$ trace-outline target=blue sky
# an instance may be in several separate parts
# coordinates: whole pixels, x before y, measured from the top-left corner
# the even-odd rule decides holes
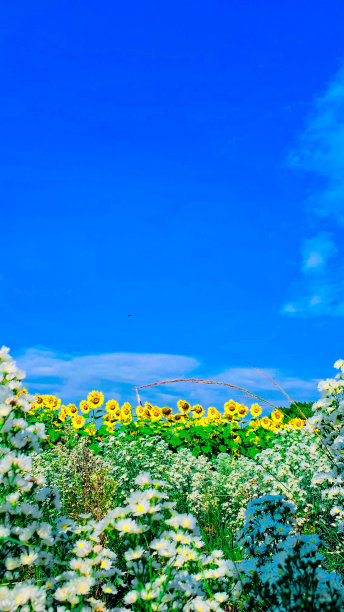
[[[2,7],[1,36],[0,162],[2,251],[0,277],[1,338],[27,373],[30,391],[57,392],[66,401],[82,399],[90,389],[101,388],[107,397],[136,402],[132,386],[168,378],[185,377],[209,378],[237,384],[278,403],[283,398],[248,362],[267,371],[298,400],[317,399],[317,380],[333,374],[332,362],[343,356],[344,291],[343,270],[344,185],[344,82],[343,3],[294,0],[287,3],[224,1],[202,2],[42,2],[14,2]],[[229,397],[226,389],[181,384],[144,391],[141,399],[170,404],[179,397],[218,406]]]

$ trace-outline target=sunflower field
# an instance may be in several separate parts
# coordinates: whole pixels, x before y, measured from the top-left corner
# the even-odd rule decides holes
[[[52,395],[36,395],[29,414],[32,422],[38,421],[47,424],[47,442],[50,446],[63,439],[68,441],[69,446],[75,444],[79,437],[86,437],[94,453],[99,450],[99,442],[110,436],[120,437],[127,441],[144,436],[158,436],[167,442],[170,449],[175,450],[186,447],[196,456],[201,454],[210,458],[222,452],[231,454],[234,458],[240,454],[253,457],[263,449],[271,446],[273,440],[281,429],[296,429],[304,427],[305,419],[297,417],[287,418],[282,409],[275,408],[269,415],[262,416],[262,407],[255,402],[250,408],[233,400],[225,402],[223,413],[213,406],[209,407],[206,412],[201,405],[191,405],[182,399],[177,402],[177,412],[168,406],[160,407],[146,402],[144,406],[138,405],[134,411],[127,401],[121,407],[116,400],[109,400],[104,404],[103,392],[92,390],[86,399],[81,401],[79,407],[72,403],[63,406],[60,399]]]

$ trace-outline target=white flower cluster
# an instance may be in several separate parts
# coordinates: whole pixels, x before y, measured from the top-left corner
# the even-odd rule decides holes
[[[54,556],[50,550],[54,542],[51,526],[42,520],[42,512],[40,506],[42,500],[49,498],[50,503],[59,508],[60,503],[57,489],[51,490],[47,488],[44,477],[33,477],[32,472],[32,463],[31,456],[27,454],[31,449],[39,450],[39,440],[45,437],[44,425],[39,423],[29,426],[25,419],[25,414],[29,411],[32,398],[26,394],[20,394],[22,373],[16,369],[15,364],[8,354],[8,349],[2,348],[0,352],[0,369],[2,376],[0,387],[0,514],[0,575],[9,580],[19,578],[18,568],[29,568],[33,566],[50,567],[54,564]]]
[[[222,551],[217,550],[208,555],[202,552],[203,544],[194,515],[175,513],[175,502],[170,502],[164,489],[169,488],[163,481],[152,478],[149,473],[141,473],[134,482],[140,488],[131,493],[125,500],[126,505],[110,511],[94,528],[93,537],[97,540],[105,532],[115,537],[116,532],[122,540],[121,549],[129,576],[128,591],[124,597],[124,605],[137,605],[137,609],[145,609],[144,602],[150,602],[149,609],[159,611],[177,610],[206,612],[210,610],[222,610],[221,604],[227,601],[227,577],[233,564],[229,561],[224,560]]]
[[[314,470],[326,470],[330,468],[329,460],[325,457],[315,433],[300,430],[281,431],[278,437],[274,440],[272,448],[261,451],[255,458],[251,459],[241,456],[234,462],[228,454],[219,454],[214,462],[214,466],[208,479],[201,475],[194,475],[192,482],[192,489],[187,498],[199,516],[211,504],[216,504],[224,519],[230,523],[233,531],[243,525],[246,505],[251,499],[267,494],[282,494],[287,498],[295,502],[297,506],[297,512],[296,519],[298,527],[302,527],[307,521],[312,519],[314,500],[321,502],[321,495],[312,489],[311,483]]]
[[[294,517],[296,508],[294,504],[286,500],[281,496],[264,496],[249,503],[246,511],[244,528],[239,534],[238,543],[244,546],[245,553],[251,557],[236,565],[239,573],[238,590],[241,595],[245,594],[245,608],[251,610],[260,599],[273,612],[325,611],[340,612],[344,605],[344,590],[342,580],[339,575],[324,570],[322,566],[323,558],[318,551],[320,541],[317,535],[296,535]]]
[[[326,469],[315,470],[312,480],[312,488],[321,490],[322,499],[329,509],[329,513],[333,521],[333,525],[338,527],[340,533],[344,533],[344,360],[338,360],[333,366],[339,370],[335,378],[321,381],[318,386],[322,398],[314,404],[312,409],[315,414],[306,421],[305,428],[310,431],[315,428],[322,442],[323,454],[327,456],[329,464]]]

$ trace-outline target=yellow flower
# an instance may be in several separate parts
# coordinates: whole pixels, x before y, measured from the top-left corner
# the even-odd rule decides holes
[[[122,421],[130,420],[132,417],[131,406],[129,402],[125,402],[121,408],[120,413],[120,417]]]
[[[152,410],[151,411],[151,419],[154,423],[155,422],[161,419],[161,415],[162,416],[160,408],[158,406],[154,406]]]
[[[242,404],[240,404],[237,408],[237,413],[240,418],[244,418],[247,415],[248,411],[248,407]]]
[[[303,428],[305,422],[306,421],[300,418],[296,417],[294,418],[289,420],[288,425],[289,426],[292,428],[296,429],[297,428]]]
[[[92,436],[96,434],[96,428],[94,424],[91,424],[86,427],[85,428],[85,432],[90,436]]]
[[[106,404],[106,411],[109,413],[115,413],[116,410],[118,410],[119,406],[118,402],[115,400],[109,400]]]
[[[58,410],[61,403],[61,400],[55,396],[51,395],[46,395],[45,398],[44,403],[45,405],[53,410]]]
[[[191,409],[191,408],[190,404],[186,401],[182,400],[178,400],[177,405],[179,411],[183,414],[187,414]]]
[[[277,423],[282,421],[284,417],[283,411],[276,409],[271,413],[271,418],[273,421]]]
[[[96,408],[100,407],[103,404],[104,400],[104,396],[101,392],[94,390],[88,394],[87,400]]]
[[[251,405],[250,411],[253,417],[255,418],[259,417],[262,412],[262,408],[256,403],[255,403]]]
[[[249,424],[252,429],[255,429],[259,427],[259,420],[257,419],[253,419],[255,420],[251,420],[250,419]]]
[[[172,408],[166,406],[162,408],[161,411],[162,416],[166,418],[166,419],[170,419],[173,413]]]
[[[36,399],[35,403],[37,403],[37,405],[41,405],[42,407],[43,403],[43,396],[42,396],[38,394],[36,394]]]
[[[18,397],[23,394],[27,394],[28,392],[29,391],[25,388],[22,388],[22,389],[17,392],[16,391],[16,396]]]
[[[82,400],[79,405],[82,413],[87,414],[89,413],[92,407],[92,406],[88,401],[84,400]]]
[[[107,426],[107,432],[109,433],[113,433],[115,429],[116,423],[108,423]]]
[[[173,413],[172,417],[171,417],[174,422],[179,423],[185,423],[185,419],[183,415],[178,413],[174,414]]]
[[[107,413],[103,415],[103,419],[104,423],[110,424],[108,423],[110,423],[114,420],[114,416],[112,414],[108,413]]]
[[[261,426],[265,429],[271,429],[271,426],[272,422],[269,417],[262,417],[260,420],[260,422]]]
[[[236,413],[237,409],[237,405],[235,401],[234,400],[230,400],[224,404],[224,408],[226,416],[232,416]]]
[[[67,405],[66,410],[67,414],[71,416],[72,417],[76,416],[78,413],[78,409],[76,405],[71,403]]]
[[[121,410],[119,407],[114,411],[113,416],[114,418],[118,420],[121,418]]]
[[[66,413],[65,411],[61,409],[59,413],[58,414],[58,419],[63,422],[65,421],[66,417]]]
[[[73,417],[71,422],[74,429],[78,429],[82,428],[85,422],[85,418],[81,415],[76,415],[78,416]]]
[[[200,405],[194,405],[191,410],[193,410],[192,411],[194,418],[198,419],[202,417],[205,413],[205,412],[202,406]]]
[[[212,420],[215,419],[219,418],[221,417],[221,413],[214,407],[213,408],[212,406],[208,408],[208,418]]]
[[[38,410],[39,410],[41,406],[42,405],[36,402],[38,401],[35,401],[31,403],[31,405],[30,409],[29,414],[33,414]]]
[[[145,406],[144,406],[146,411],[150,413],[150,411],[151,411],[153,407],[152,404],[148,403],[150,402],[145,402]]]
[[[202,426],[206,426],[209,425],[210,421],[209,417],[208,416],[206,417],[202,417],[200,420],[200,424],[201,422]]]
[[[143,418],[145,413],[145,409],[142,405],[138,405],[136,409],[136,413],[139,419]]]

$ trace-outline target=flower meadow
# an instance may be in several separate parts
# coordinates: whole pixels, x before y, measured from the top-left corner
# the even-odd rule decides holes
[[[250,409],[229,399],[222,414],[214,406],[208,409],[179,400],[177,412],[147,403],[134,409],[127,402],[120,407],[114,399],[105,403],[102,392],[92,391],[79,407],[73,404],[65,406],[53,395],[31,395],[23,385],[24,373],[18,369],[5,346],[0,353],[0,611],[143,611],[273,611],[344,611],[344,361],[335,362],[336,376],[319,383],[320,399],[310,407],[304,405],[300,419],[291,411],[274,408],[270,415],[262,418],[260,405],[254,403]]]

